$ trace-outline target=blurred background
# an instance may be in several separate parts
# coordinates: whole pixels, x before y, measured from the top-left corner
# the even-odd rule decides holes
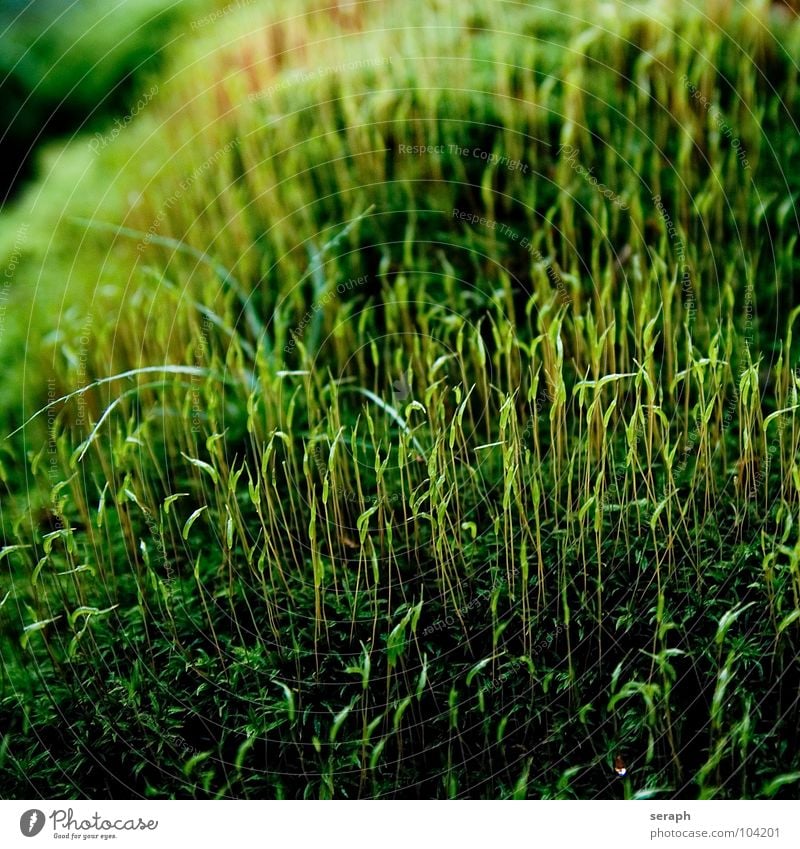
[[[5,107],[0,143],[0,200],[4,206],[33,174],[36,150],[47,140],[83,131],[91,133],[109,126],[113,116],[125,113],[142,78],[157,69],[166,50],[192,32],[191,25],[198,17],[230,4],[229,0],[120,0],[111,3],[101,0],[0,0],[0,100]]]

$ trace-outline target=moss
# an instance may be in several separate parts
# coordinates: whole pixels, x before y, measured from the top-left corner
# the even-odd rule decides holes
[[[18,207],[32,230],[17,273],[36,288],[30,311],[40,341],[25,360],[44,364],[25,391],[46,404],[50,371],[64,394],[114,373],[151,369],[97,385],[39,416],[15,449],[6,538],[29,547],[6,553],[23,605],[6,611],[6,634],[61,616],[31,633],[28,652],[13,651],[12,680],[33,669],[63,689],[79,741],[98,736],[114,758],[88,772],[82,749],[70,761],[88,795],[117,791],[107,774],[129,768],[133,792],[169,796],[519,796],[770,796],[798,766],[796,752],[764,742],[791,739],[797,707],[778,680],[796,680],[798,574],[792,547],[797,491],[793,316],[780,309],[794,265],[790,204],[794,140],[768,144],[797,101],[787,47],[797,35],[764,36],[757,16],[721,17],[711,35],[698,14],[662,16],[571,3],[569,9],[440,2],[424,10],[362,7],[333,23],[310,4],[282,23],[245,8],[176,53],[151,104],[96,154],[78,141],[54,153],[52,173]],[[717,120],[696,102],[684,78],[717,99],[747,150],[748,171]],[[65,520],[52,534],[20,520],[34,490]],[[17,756],[40,785],[51,770],[31,745]],[[55,722],[41,694],[24,696],[36,728]],[[618,755],[628,767],[624,780],[613,777]],[[733,45],[754,45],[756,63]]]

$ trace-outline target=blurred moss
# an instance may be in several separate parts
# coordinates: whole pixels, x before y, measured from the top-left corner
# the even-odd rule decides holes
[[[0,176],[0,198],[31,172],[31,152],[42,140],[84,128],[97,129],[114,114],[124,111],[141,75],[157,68],[163,52],[185,37],[192,18],[222,4],[217,0],[118,0],[112,5],[96,0],[81,0],[68,4],[50,0],[3,0],[0,4],[0,32],[3,38],[0,53],[0,94],[8,120],[0,144],[3,164]]]

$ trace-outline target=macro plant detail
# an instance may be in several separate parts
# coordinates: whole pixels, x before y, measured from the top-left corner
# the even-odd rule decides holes
[[[767,3],[676,5],[473,3],[303,3],[207,3],[184,23],[193,37],[176,41],[116,127],[62,141],[42,174],[0,216],[0,245],[9,286],[0,289],[0,425],[0,793],[113,798],[795,798],[800,780],[800,425],[797,275],[800,26]]]

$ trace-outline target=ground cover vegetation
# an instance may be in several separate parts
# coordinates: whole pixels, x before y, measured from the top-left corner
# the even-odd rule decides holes
[[[797,327],[798,65],[800,26],[773,4],[537,4],[437,1],[426,4],[250,4],[197,29],[158,77],[158,94],[106,146],[81,137],[48,153],[48,171],[5,218],[2,237],[13,260],[15,310],[27,296],[26,321],[0,335],[4,375],[2,465],[0,793],[54,796],[564,798],[791,797],[800,783],[800,416]]]

